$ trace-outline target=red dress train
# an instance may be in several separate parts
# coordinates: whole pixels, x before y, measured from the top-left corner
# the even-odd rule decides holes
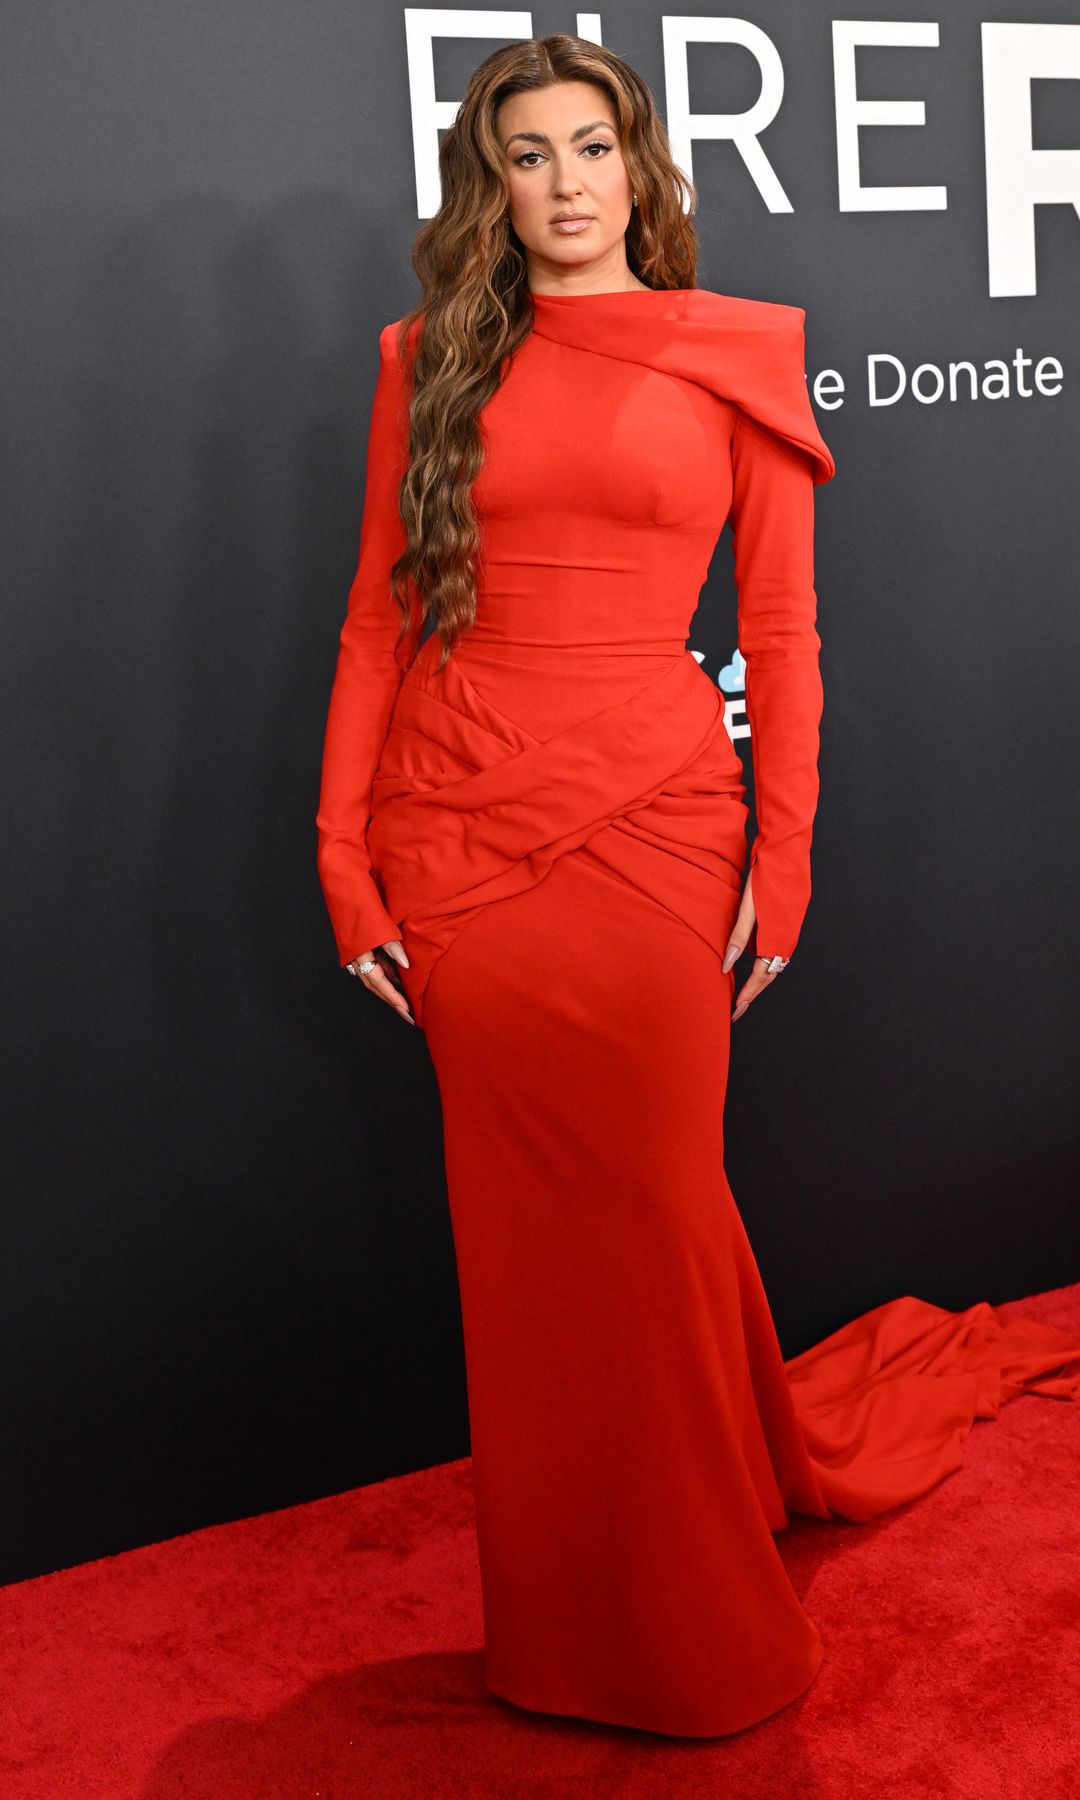
[[[724,699],[685,646],[718,534],[730,516],[758,818],[751,855],[759,953],[791,955],[808,902],[822,697],[813,572],[813,488],[835,472],[805,388],[802,309],[691,290],[533,298],[534,327],[482,415],[486,460],[473,492],[483,534],[476,623],[437,671],[438,637],[402,653],[387,571],[405,543],[396,501],[408,437],[394,323],[382,331],[360,548],[329,709],[318,820],[319,866],[341,962],[397,936],[411,960],[402,980],[437,1070],[464,1330],[489,1689],[527,1708],[697,1737],[731,1732],[772,1714],[808,1687],[822,1659],[822,1640],[791,1587],[774,1538],[793,1512],[863,1521],[923,1492],[960,1463],[965,1433],[1015,1392],[1080,1395],[1080,1339],[980,1304],[954,1315],[906,1295],[873,1310],[785,1365],[753,1254],[724,1173],[722,1120],[736,972],[720,972],[748,861],[743,769],[726,726]]]

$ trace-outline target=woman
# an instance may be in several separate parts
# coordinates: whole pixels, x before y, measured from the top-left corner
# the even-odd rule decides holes
[[[489,1688],[524,1707],[690,1736],[725,1734],[773,1713],[808,1687],[823,1657],[821,1639],[790,1586],[774,1538],[792,1511],[861,1520],[914,1496],[955,1466],[970,1422],[1025,1386],[1073,1394],[1080,1384],[1080,1342],[981,1305],[956,1316],[906,1297],[865,1316],[785,1367],[753,1256],[723,1172],[722,1116],[731,1024],[771,989],[795,951],[807,902],[822,698],[813,575],[813,489],[835,472],[805,388],[802,309],[717,295],[695,287],[695,242],[680,176],[647,87],[622,60],[596,45],[559,35],[499,50],[479,67],[441,151],[443,205],[415,241],[424,304],[382,331],[360,549],[329,710],[318,821],[320,872],[342,963],[374,995],[425,1030],[442,1097],[447,1178],[462,1300]],[[724,699],[685,646],[717,536],[730,516],[755,776],[756,830],[747,877],[743,770],[724,722]]]

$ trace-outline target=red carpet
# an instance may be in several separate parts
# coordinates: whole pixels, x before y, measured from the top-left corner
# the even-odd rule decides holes
[[[970,1431],[961,1468],[920,1499],[865,1525],[797,1519],[777,1538],[795,1585],[825,1639],[825,1663],[813,1686],[787,1709],[747,1731],[712,1741],[688,1741],[524,1713],[486,1695],[481,1681],[479,1605],[468,1460],[205,1531],[1,1589],[0,1791],[6,1800],[436,1800],[441,1797],[726,1796],[741,1800],[1075,1800],[1080,1791],[1080,1407],[1025,1395]],[[1007,1310],[1080,1331],[1080,1285],[1013,1303]]]

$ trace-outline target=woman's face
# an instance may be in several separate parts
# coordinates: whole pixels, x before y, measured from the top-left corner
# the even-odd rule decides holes
[[[614,109],[608,96],[592,83],[573,81],[510,96],[498,107],[495,129],[503,151],[509,188],[511,222],[527,252],[530,287],[555,286],[569,274],[582,284],[626,274],[625,235],[631,212],[632,188],[620,147]],[[576,226],[558,223],[560,213],[582,215]]]

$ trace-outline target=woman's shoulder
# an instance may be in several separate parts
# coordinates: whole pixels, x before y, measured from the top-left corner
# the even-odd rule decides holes
[[[688,289],[688,310],[690,315],[721,324],[752,326],[780,334],[803,330],[806,317],[805,308],[793,304],[771,301],[745,296],[734,296],[703,288]]]
[[[694,289],[688,295],[687,319],[694,342],[695,364],[699,377],[752,418],[792,444],[811,453],[814,483],[828,481],[835,472],[834,459],[823,439],[811,405],[805,365],[805,309],[796,305]]]
[[[380,359],[386,364],[397,367],[400,363],[401,341],[401,332],[404,319],[407,315],[383,325],[380,331],[379,338]],[[408,331],[406,341],[410,346],[414,343],[420,329],[421,318],[414,319]]]

